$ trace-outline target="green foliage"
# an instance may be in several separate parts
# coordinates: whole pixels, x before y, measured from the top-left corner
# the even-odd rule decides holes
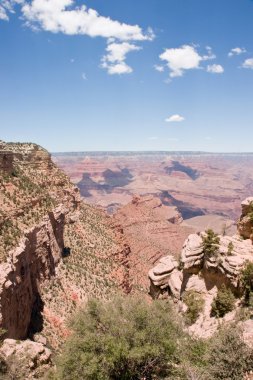
[[[227,288],[223,283],[221,287],[218,291],[217,295],[213,301],[212,304],[211,315],[218,317],[223,317],[226,313],[231,311],[234,309],[235,303],[235,298],[230,288]]]
[[[246,371],[252,370],[252,352],[243,341],[240,330],[236,329],[235,326],[230,326],[219,330],[212,339],[207,356],[208,368],[208,372],[210,376],[210,379],[223,380],[242,380]]]
[[[103,302],[96,300],[89,301],[86,308],[80,312],[72,323],[73,335],[68,341],[58,362],[58,379],[113,380],[125,380],[152,379],[156,374],[161,379],[169,375],[172,363],[177,361],[178,342],[184,335],[169,304],[163,301],[155,301],[150,304],[139,298],[118,298],[108,302]]]
[[[228,247],[227,255],[230,256],[232,255],[234,248],[234,246],[232,242],[229,242]]]
[[[62,354],[57,360],[57,370],[49,373],[47,378],[51,380],[68,380],[72,379],[99,380],[186,380],[192,379],[207,380],[242,380],[245,373],[253,368],[252,351],[242,340],[241,333],[234,325],[219,329],[215,335],[209,339],[199,339],[191,337],[183,331],[178,319],[169,303],[157,300],[149,304],[142,298],[119,298],[106,302],[94,300],[89,301],[85,309],[81,310],[71,324],[74,333],[63,347]]]
[[[186,323],[190,325],[196,322],[197,319],[200,314],[203,310],[204,305],[204,301],[200,294],[195,291],[192,290],[184,293],[183,298],[184,303],[187,305],[187,310],[185,314]]]
[[[208,230],[204,232],[206,233],[205,236],[202,236],[202,243],[204,255],[205,260],[206,259],[217,256],[220,240],[219,236],[211,229],[208,229]]]
[[[250,306],[251,293],[253,293],[253,263],[248,261],[245,265],[241,272],[240,277],[241,283],[243,288],[246,306]]]

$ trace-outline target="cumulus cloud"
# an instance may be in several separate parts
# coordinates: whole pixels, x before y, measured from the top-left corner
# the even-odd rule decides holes
[[[145,34],[138,25],[132,25],[121,23],[110,18],[99,15],[97,11],[83,5],[79,7],[75,5],[74,0],[33,0],[31,3],[25,2],[22,8],[22,12],[28,23],[28,25],[35,25],[47,31],[53,32],[55,33],[60,32],[71,35],[78,34],[89,35],[87,36],[93,37],[116,38],[122,40],[136,40],[140,41],[153,39],[153,33],[151,29]]]
[[[250,59],[246,59],[243,63],[242,67],[244,68],[253,69],[253,58],[248,58]]]
[[[214,64],[212,65],[208,65],[207,68],[207,72],[213,73],[220,74],[224,72],[224,68],[220,65],[218,64]]]
[[[173,114],[175,115],[172,115],[164,120],[166,121],[164,122],[181,122],[185,120],[186,119],[182,116],[178,114]]]
[[[244,48],[237,47],[232,49],[231,49],[229,53],[228,54],[229,57],[231,57],[235,55],[239,55],[247,52],[248,51]]]
[[[166,64],[170,70],[170,78],[182,76],[186,70],[195,69],[199,69],[201,61],[204,61],[216,58],[210,47],[207,47],[207,54],[202,56],[198,52],[196,46],[187,45],[183,45],[182,47],[176,48],[165,49],[165,51],[158,57],[162,60],[166,62]]]
[[[63,33],[69,35],[85,35],[91,37],[101,37],[107,39],[107,53],[102,60],[102,67],[106,68],[109,74],[120,74],[132,72],[132,68],[125,63],[126,54],[131,51],[142,49],[129,41],[150,41],[154,39],[154,33],[150,27],[145,33],[139,25],[132,25],[113,20],[109,17],[105,17],[99,14],[96,10],[86,7],[85,5],[77,6],[75,0],[2,0],[0,7],[0,19],[8,20],[8,12],[14,12],[14,5],[17,3],[21,4],[21,13],[26,25],[34,30],[43,30],[54,33]]]
[[[124,74],[133,72],[132,68],[125,63],[126,55],[127,54],[132,51],[137,51],[141,49],[141,47],[137,46],[137,45],[126,42],[119,43],[113,42],[108,45],[106,49],[107,54],[103,56],[101,66],[107,70],[109,74]]]

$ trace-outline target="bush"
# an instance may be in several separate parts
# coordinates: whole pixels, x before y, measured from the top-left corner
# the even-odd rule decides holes
[[[224,283],[218,291],[217,295],[213,301],[212,304],[211,315],[220,318],[218,317],[223,317],[226,313],[231,311],[234,309],[235,303],[235,298],[231,290],[232,289],[227,288]]]
[[[207,355],[208,367],[208,371],[211,379],[224,380],[242,380],[246,371],[252,370],[252,352],[243,341],[240,330],[236,329],[233,325],[219,330],[212,339]]]
[[[151,380],[155,374],[161,379],[170,374],[172,363],[178,361],[177,355],[179,347],[179,341],[184,335],[169,304],[164,301],[154,301],[150,304],[139,298],[118,298],[109,302],[94,300],[89,301],[86,308],[80,312],[72,323],[73,334],[66,344],[58,361],[58,369],[57,378],[69,380],[75,379],[96,380],[133,380],[144,379]]]
[[[186,323],[190,325],[196,322],[196,321],[200,314],[203,310],[204,306],[204,301],[200,294],[199,294],[195,291],[189,291],[184,293],[183,297],[183,301],[187,306],[187,310],[185,314]]]
[[[229,242],[228,247],[227,255],[230,256],[232,255],[234,248],[234,246],[232,242]]]
[[[216,257],[218,253],[218,251],[220,240],[219,236],[211,229],[207,229],[209,230],[205,231],[205,235],[203,236],[202,237],[202,243],[204,255],[204,259],[208,259],[212,257]]]
[[[250,306],[249,305],[252,291],[253,293],[253,263],[251,262],[247,262],[245,266],[242,270],[240,275],[240,279],[244,293],[245,301],[246,305]]]

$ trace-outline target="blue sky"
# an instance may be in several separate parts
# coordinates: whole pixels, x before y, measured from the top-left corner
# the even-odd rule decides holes
[[[109,150],[192,150],[215,151],[252,151],[253,131],[253,0],[85,0],[81,1],[61,0],[1,0],[0,5],[0,139],[8,141],[34,141],[52,151]]]

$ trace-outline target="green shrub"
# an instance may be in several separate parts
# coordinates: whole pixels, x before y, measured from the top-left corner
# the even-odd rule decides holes
[[[244,342],[241,335],[241,331],[232,326],[217,331],[211,340],[211,343],[207,354],[208,370],[211,379],[222,380],[242,380],[246,371],[252,370],[252,352]]]
[[[232,242],[229,242],[228,247],[227,255],[230,256],[232,255],[234,248],[234,246]]]
[[[86,308],[79,313],[72,323],[73,334],[66,344],[58,361],[58,369],[57,378],[69,380],[75,379],[96,380],[133,380],[144,379],[151,380],[156,374],[161,379],[170,374],[172,363],[178,361],[177,356],[179,341],[184,335],[169,304],[164,301],[154,301],[149,304],[141,298],[118,298],[108,302],[93,300],[89,301]]]
[[[204,301],[200,294],[195,291],[187,291],[189,292],[185,292],[182,298],[184,303],[187,305],[187,310],[185,314],[186,323],[190,325],[196,322],[196,321],[200,314],[203,310],[204,306]]]
[[[217,257],[220,240],[219,236],[211,229],[207,229],[209,230],[205,231],[205,235],[203,236],[202,237],[202,244],[204,255],[204,259],[208,259],[212,257]]]
[[[218,317],[223,317],[226,313],[231,311],[234,309],[235,303],[235,298],[231,290],[232,289],[227,288],[224,283],[218,291],[217,295],[214,299],[212,303],[211,315],[220,318]]]
[[[241,284],[244,292],[245,301],[246,305],[248,305],[249,307],[250,302],[251,294],[253,291],[253,263],[251,262],[247,262],[241,272],[240,277]]]

